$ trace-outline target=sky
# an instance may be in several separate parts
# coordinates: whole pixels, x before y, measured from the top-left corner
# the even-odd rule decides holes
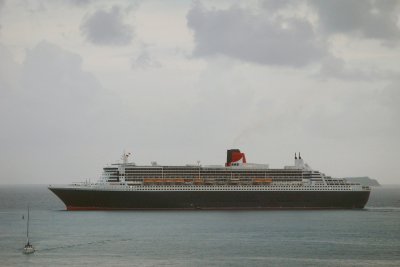
[[[200,164],[225,164],[227,148],[240,148],[249,162],[270,164],[271,169],[293,164],[294,152],[301,152],[302,157],[312,168],[334,177],[370,176],[383,184],[400,184],[400,0],[347,0],[325,1],[304,0],[214,1],[175,1],[7,0],[0,0],[0,184],[58,184],[98,179],[104,165],[117,162],[124,151],[132,153],[135,164],[148,165],[152,161],[167,165]]]

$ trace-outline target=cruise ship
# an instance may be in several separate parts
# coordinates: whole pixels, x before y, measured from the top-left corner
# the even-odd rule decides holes
[[[49,189],[63,201],[67,210],[130,210],[153,209],[255,209],[363,209],[367,202],[370,194],[370,187],[348,182],[344,179],[333,178],[313,169],[305,163],[300,154],[295,154],[294,165],[278,169],[270,168],[268,164],[261,164],[247,163],[245,154],[238,149],[229,149],[227,153],[227,160],[225,165],[204,166],[197,164],[178,166],[170,166],[160,165],[154,162],[147,166],[139,166],[129,161],[130,153],[123,153],[120,163],[111,164],[104,167],[100,179],[94,183],[87,182],[65,186],[49,186]]]

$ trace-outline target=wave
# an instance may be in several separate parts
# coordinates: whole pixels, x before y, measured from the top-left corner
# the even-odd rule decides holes
[[[388,207],[366,207],[365,209],[366,211],[381,212],[400,212],[400,207],[386,206]]]
[[[112,242],[125,242],[133,240],[133,238],[126,238],[122,239],[110,240],[111,239],[105,240],[93,241],[82,243],[72,244],[68,244],[61,246],[52,247],[37,249],[43,252],[44,251],[48,251],[62,249],[72,248],[85,246],[100,245]]]

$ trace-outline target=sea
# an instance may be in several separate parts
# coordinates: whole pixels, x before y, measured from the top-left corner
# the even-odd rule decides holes
[[[0,266],[191,266],[400,266],[400,185],[388,185],[373,188],[366,208],[362,210],[300,210],[221,211],[66,211],[62,202],[44,185],[17,186],[13,185],[1,185],[0,190]],[[26,241],[27,204],[30,204],[30,239],[37,251],[30,255],[23,254],[22,249]]]

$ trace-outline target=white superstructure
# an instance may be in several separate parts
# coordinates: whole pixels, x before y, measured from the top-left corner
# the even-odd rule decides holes
[[[268,164],[259,164],[247,163],[244,158],[231,163],[229,166],[218,166],[214,165],[210,166],[193,165],[177,166],[166,166],[160,165],[154,162],[150,165],[146,166],[138,166],[134,163],[127,161],[131,153],[124,153],[122,157],[122,163],[111,164],[103,168],[102,176],[98,182],[93,184],[89,183],[77,184],[72,185],[73,187],[86,188],[90,190],[156,191],[274,191],[369,191],[370,187],[348,182],[345,179],[333,178],[313,169],[299,156],[295,155],[294,166],[286,166],[282,169],[270,169]]]

